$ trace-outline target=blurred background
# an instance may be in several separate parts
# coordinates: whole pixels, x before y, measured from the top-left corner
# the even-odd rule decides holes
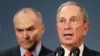
[[[30,7],[38,9],[41,13],[43,17],[44,22],[46,29],[44,34],[42,38],[42,43],[47,47],[53,50],[55,50],[59,45],[60,47],[60,45],[56,29],[56,13],[57,9],[59,6],[61,4],[70,0],[0,0],[0,50],[4,50],[15,46],[18,45],[15,34],[13,24],[13,17],[16,12],[20,9],[26,7]],[[88,33],[86,37],[85,38],[85,45],[89,48],[95,50],[100,51],[100,25],[99,27],[100,21],[100,1],[98,0],[72,0],[75,1],[82,5],[87,11],[89,18],[90,24],[90,28]]]

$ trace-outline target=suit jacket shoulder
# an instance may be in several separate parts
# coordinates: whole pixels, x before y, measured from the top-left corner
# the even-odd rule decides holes
[[[43,46],[42,47],[42,48],[40,52],[39,56],[45,56],[53,52],[53,51]]]
[[[95,51],[90,49],[85,46],[84,48],[83,55],[84,56],[98,56],[99,55],[100,56],[100,52]]]
[[[0,55],[1,56],[20,56],[20,47],[18,46],[16,47],[14,47],[7,50],[2,51]]]
[[[85,46],[84,48],[83,55],[81,56],[100,56],[100,52],[99,52],[89,49]],[[55,52],[52,53],[46,56],[55,56],[54,53]]]

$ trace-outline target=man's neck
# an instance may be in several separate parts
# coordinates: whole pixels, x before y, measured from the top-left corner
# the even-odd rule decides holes
[[[34,53],[34,55],[38,56],[40,52],[41,48],[41,41],[40,41],[36,48],[33,50],[32,49],[32,53]],[[24,54],[27,50],[22,47],[20,47],[21,56],[25,55]]]
[[[70,45],[62,44],[62,45],[69,50],[70,50],[74,47],[79,47],[84,43],[82,42],[78,43],[80,44],[73,44],[75,45],[71,44],[73,45],[69,44]]]

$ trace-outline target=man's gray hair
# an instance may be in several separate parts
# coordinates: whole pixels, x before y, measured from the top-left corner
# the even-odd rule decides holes
[[[57,11],[57,15],[56,18],[58,18],[58,14],[63,7],[66,6],[71,5],[75,5],[79,7],[84,17],[84,22],[88,22],[88,16],[86,11],[84,7],[83,7],[79,4],[73,1],[70,1],[66,2],[60,5]]]

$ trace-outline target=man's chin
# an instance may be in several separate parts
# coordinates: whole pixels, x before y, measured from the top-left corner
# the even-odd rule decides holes
[[[26,45],[22,46],[24,49],[29,50],[34,50],[32,49],[36,48],[30,45]]]
[[[30,49],[32,47],[28,46],[21,46],[25,49]]]
[[[69,45],[70,46],[75,44],[71,41],[67,41],[63,44],[65,45]]]
[[[24,49],[30,50],[34,50],[36,46],[37,43],[25,43],[21,45]]]

